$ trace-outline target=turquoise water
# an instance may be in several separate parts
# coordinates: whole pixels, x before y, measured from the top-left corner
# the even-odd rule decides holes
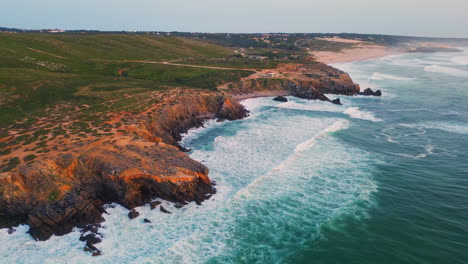
[[[78,231],[43,242],[35,242],[25,232],[28,227],[22,226],[12,236],[0,229],[0,263],[412,263],[468,263],[468,49],[463,53],[410,54],[367,61],[334,65],[352,74],[352,78],[364,88],[382,89],[383,97],[341,97],[343,106],[294,98],[285,103],[275,102],[268,98],[247,99],[243,103],[251,112],[250,118],[231,122],[208,122],[204,128],[190,131],[181,143],[192,150],[190,156],[210,167],[210,177],[217,182],[217,194],[200,206],[193,203],[178,210],[166,201],[162,203],[172,214],[164,214],[147,206],[138,209],[142,216],[134,220],[129,220],[125,209],[119,206],[111,208],[101,231],[106,238],[98,246],[104,253],[99,257],[92,257],[83,252]],[[143,224],[143,217],[152,220],[153,224]]]

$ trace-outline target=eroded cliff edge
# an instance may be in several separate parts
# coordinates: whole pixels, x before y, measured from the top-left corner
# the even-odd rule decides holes
[[[351,95],[356,95],[360,90],[360,86],[354,83],[348,74],[342,71],[325,64],[311,61],[303,64],[283,64],[274,69],[271,69],[260,72],[236,82],[228,84],[221,88],[230,94],[234,95],[238,98],[242,98],[251,96],[255,93],[270,92],[271,94],[286,95],[290,95],[305,99],[331,101],[324,94]]]
[[[308,99],[329,100],[324,93],[353,95],[359,92],[359,88],[346,73],[321,63],[297,64],[282,65],[265,73],[257,73],[240,81],[224,85],[220,92],[211,92],[189,89],[180,89],[176,96],[167,96],[165,100],[140,113],[117,113],[108,122],[108,133],[100,137],[90,137],[79,142],[73,142],[55,139],[57,146],[57,150],[39,158],[33,163],[22,164],[15,169],[0,173],[0,227],[9,227],[21,224],[29,224],[32,237],[41,240],[48,239],[52,234],[61,235],[71,232],[74,227],[84,227],[88,224],[97,223],[103,220],[104,205],[113,202],[118,203],[130,209],[147,203],[156,198],[160,198],[179,203],[195,202],[200,203],[216,191],[209,178],[207,167],[189,157],[179,145],[180,135],[191,128],[199,126],[208,119],[229,120],[241,119],[247,115],[247,110],[234,98],[243,98],[260,91],[273,91]],[[6,161],[13,156],[17,156],[22,153],[12,153],[1,158]]]

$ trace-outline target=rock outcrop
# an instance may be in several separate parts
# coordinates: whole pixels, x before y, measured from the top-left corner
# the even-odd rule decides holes
[[[279,77],[275,78],[260,78],[254,77],[250,78],[246,78],[238,82],[232,83],[227,86],[229,93],[236,95],[248,94],[256,92],[271,91],[290,95],[309,100],[313,100],[332,101],[324,94],[331,94],[354,95],[358,94],[360,87],[352,81],[348,74],[325,64],[312,62],[305,64],[289,64],[281,65],[275,70],[279,73],[281,73]]]
[[[333,104],[342,105],[341,100],[338,98],[335,99],[331,101]]]
[[[134,219],[138,217],[140,215],[139,212],[138,212],[134,209],[132,209],[128,214],[129,219]]]
[[[286,97],[282,96],[277,96],[273,98],[274,101],[283,102],[288,102],[288,99]]]
[[[360,95],[369,96],[381,96],[382,94],[380,90],[375,91],[375,93],[371,88],[367,88],[362,92],[357,93]]]
[[[38,240],[48,239],[52,235],[63,235],[70,232],[75,227],[83,228],[89,224],[102,222],[105,204],[117,203],[131,209],[149,202],[156,198],[160,198],[182,204],[192,201],[200,203],[215,192],[208,175],[208,168],[181,152],[177,141],[181,139],[180,134],[193,127],[200,126],[206,119],[233,120],[245,117],[248,113],[237,101],[214,92],[195,96],[191,95],[178,97],[175,102],[169,103],[156,113],[139,114],[126,121],[125,132],[117,134],[110,139],[105,137],[91,144],[82,146],[67,152],[55,153],[30,165],[21,165],[16,171],[0,174],[0,227],[8,227],[27,223],[30,227],[29,233]]]

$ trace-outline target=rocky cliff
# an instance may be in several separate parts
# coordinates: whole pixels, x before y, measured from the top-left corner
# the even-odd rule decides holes
[[[324,94],[356,95],[360,90],[360,86],[354,83],[348,74],[330,66],[320,63],[311,62],[306,64],[284,64],[273,70],[274,76],[269,78],[264,78],[255,75],[250,78],[246,78],[238,82],[232,83],[227,86],[228,90],[232,94],[246,94],[254,92],[267,91],[276,91],[305,99],[330,101]]]
[[[84,146],[75,145],[72,151],[54,153],[29,165],[23,165],[13,172],[0,174],[0,227],[8,227],[23,223],[30,225],[30,233],[35,239],[44,240],[54,234],[61,235],[68,233],[76,226],[83,227],[88,224],[102,222],[103,205],[109,203],[118,203],[130,209],[145,204],[156,198],[160,198],[179,203],[195,202],[200,203],[215,192],[208,176],[208,168],[181,152],[177,142],[180,138],[180,133],[186,132],[189,128],[199,126],[207,119],[232,120],[245,117],[248,113],[238,102],[217,93],[211,94],[181,96],[158,111],[132,116],[126,119],[122,130],[111,139],[104,137]]]

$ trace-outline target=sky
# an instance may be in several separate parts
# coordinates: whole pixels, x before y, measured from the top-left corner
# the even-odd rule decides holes
[[[0,9],[0,27],[10,27],[32,29],[56,28],[61,29],[133,30],[243,33],[260,32],[293,32],[305,33],[322,32],[373,33],[403,35],[446,37],[468,37],[468,0],[263,0],[102,0],[1,0]]]

